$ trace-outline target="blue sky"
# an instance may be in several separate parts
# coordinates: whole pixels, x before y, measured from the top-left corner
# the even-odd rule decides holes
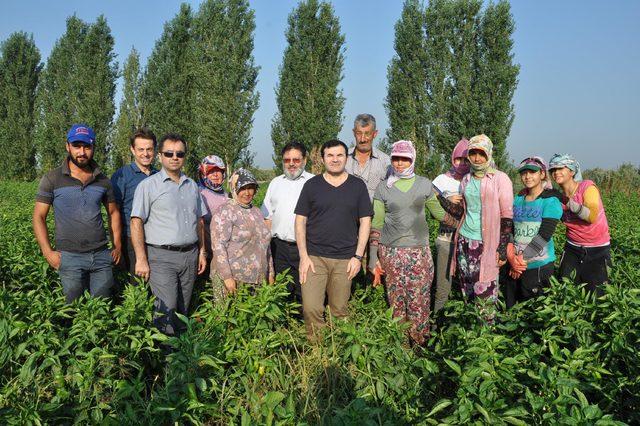
[[[512,11],[516,24],[514,55],[521,68],[518,88],[514,97],[516,116],[508,142],[509,155],[514,162],[534,153],[548,158],[555,152],[571,152],[588,168],[599,166],[610,169],[628,161],[638,166],[640,153],[636,123],[640,122],[640,25],[640,1],[618,0],[610,2],[587,0],[512,0]],[[163,28],[163,24],[177,13],[180,2],[143,0],[81,1],[22,0],[18,2],[3,2],[0,15],[0,39],[5,40],[12,32],[20,30],[32,33],[44,60],[65,29],[65,18],[74,14],[86,21],[93,21],[100,13],[106,16],[116,42],[115,48],[119,62],[123,62],[133,45],[140,52],[144,64]],[[344,125],[339,137],[351,143],[352,120],[359,112],[369,112],[376,116],[382,135],[388,124],[383,104],[387,86],[386,70],[393,53],[394,26],[401,12],[401,0],[333,0],[346,40],[346,59],[342,88],[346,97]],[[287,17],[297,2],[288,0],[251,0],[256,16],[255,61],[261,67],[258,87],[261,97],[260,107],[255,116],[252,146],[259,166],[271,167],[270,123],[275,111],[274,90],[285,44],[284,34]],[[199,1],[191,1],[197,11]]]

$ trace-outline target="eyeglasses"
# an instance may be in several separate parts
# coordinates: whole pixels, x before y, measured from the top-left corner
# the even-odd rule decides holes
[[[186,154],[186,152],[184,151],[166,151],[162,152],[162,155],[167,158],[173,158],[175,153],[175,157],[180,158],[184,158]]]
[[[284,164],[290,164],[288,163],[295,164],[301,164],[302,160],[303,159],[298,158],[288,159],[290,158],[287,158],[283,159],[283,161]]]

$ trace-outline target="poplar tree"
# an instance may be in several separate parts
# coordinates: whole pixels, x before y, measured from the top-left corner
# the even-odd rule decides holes
[[[319,156],[319,147],[327,140],[336,138],[342,127],[344,100],[342,92],[338,87],[343,77],[344,51],[345,38],[341,31],[339,21],[330,4],[313,0],[303,0],[289,15],[286,33],[287,44],[279,74],[279,81],[276,91],[277,111],[273,119],[271,134],[274,151],[273,159],[277,167],[281,165],[280,153],[283,146],[293,140],[304,143],[311,151],[312,169],[315,173],[320,172],[321,164]]]
[[[30,180],[35,177],[35,149],[33,141],[34,115],[34,100],[39,74],[41,70],[40,55],[32,36],[22,32],[12,33],[0,46],[0,94],[2,101],[0,105],[0,150],[2,154],[0,158],[0,177],[6,179],[19,179]]]
[[[36,102],[36,137],[39,165],[41,170],[47,171],[58,166],[67,155],[64,146],[67,132],[73,122],[78,120],[79,98],[80,92],[77,84],[79,67],[77,57],[82,48],[88,25],[75,16],[67,18],[65,33],[56,42],[50,54],[41,76],[37,91]]]
[[[252,154],[248,149],[254,113],[258,107],[259,95],[256,90],[257,78],[259,68],[255,65],[253,56],[255,23],[254,13],[247,0],[208,0],[203,2],[194,20],[193,38],[194,42],[194,126],[196,133],[192,140],[191,161],[194,166],[205,155],[216,154],[222,158],[231,170],[240,163],[252,162]]]
[[[401,16],[395,27],[395,36],[394,47],[396,52],[388,68],[388,85],[385,106],[389,119],[389,128],[387,132],[388,141],[392,142],[402,139],[413,141],[417,150],[416,169],[420,174],[425,171],[426,161],[432,150],[429,144],[428,135],[427,96],[425,34],[425,19],[424,8],[420,0],[405,0]]]
[[[494,160],[499,167],[504,167],[508,161],[506,149],[506,142],[515,116],[512,100],[518,81],[519,65],[514,63],[513,46],[513,34],[515,26],[508,1],[503,0],[488,5],[482,18],[479,34],[479,61],[477,83],[474,91],[480,114],[479,120],[484,127],[482,131],[491,137],[494,147]]]
[[[157,41],[149,58],[143,80],[142,95],[143,124],[147,125],[159,137],[168,132],[180,133],[190,143],[193,125],[192,102],[193,97],[192,50],[191,28],[193,19],[191,7],[183,2],[177,15],[169,22],[165,24],[163,33]]]
[[[123,94],[119,109],[118,117],[116,121],[113,143],[113,167],[116,169],[131,161],[131,156],[129,146],[130,137],[135,130],[141,126],[142,120],[140,101],[140,94],[142,81],[140,69],[140,59],[139,54],[135,48],[132,48],[130,53],[125,62],[123,68]]]

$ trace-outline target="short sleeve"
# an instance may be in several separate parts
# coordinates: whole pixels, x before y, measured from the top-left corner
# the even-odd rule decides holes
[[[308,217],[310,213],[311,207],[311,184],[312,180],[308,180],[304,185],[301,192],[296,205],[294,212],[297,215]],[[368,200],[368,194],[367,197]]]
[[[272,186],[274,185],[274,181],[272,181],[269,185],[262,205],[260,209],[261,212],[265,220],[266,219],[271,219],[271,217],[273,213],[271,203],[271,194]]]
[[[110,180],[112,185],[116,203],[120,206],[122,206],[124,202],[124,195],[125,190],[124,186],[122,169],[118,169],[112,176]]]
[[[196,215],[197,218],[201,218],[207,216],[208,212],[208,208],[206,204],[202,195],[196,185],[196,191],[198,202],[197,200]]]
[[[149,183],[152,182],[148,179],[145,179],[138,185],[135,191],[133,199],[132,206],[131,217],[137,217],[145,221],[148,219],[149,214],[150,210],[150,206]]]
[[[560,201],[557,197],[551,197],[544,199],[545,202],[542,213],[542,218],[547,218],[560,220],[563,214],[562,205]]]
[[[39,202],[52,205],[53,201],[53,184],[50,179],[48,175],[45,175],[41,178],[36,196],[36,201]]]
[[[363,181],[356,178],[359,189],[357,201],[358,211],[358,218],[361,218],[369,216],[373,216],[374,213],[372,205],[366,186]],[[381,184],[385,184],[382,181]]]
[[[111,203],[116,202],[116,200],[113,187],[110,180],[109,179],[105,177],[105,183],[106,191],[103,197],[103,202],[107,203]]]

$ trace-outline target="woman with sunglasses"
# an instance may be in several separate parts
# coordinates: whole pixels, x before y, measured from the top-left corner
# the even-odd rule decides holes
[[[453,236],[455,232],[455,227],[451,227],[441,223],[439,227],[439,234],[435,242],[437,255],[436,260],[435,286],[436,286],[435,292],[434,313],[443,307],[447,301],[451,290],[452,277],[449,273],[449,269],[451,258],[453,251]],[[456,145],[451,154],[451,168],[445,173],[438,175],[433,182],[434,187],[441,198],[445,198],[453,201],[459,204],[460,196],[460,181],[470,170],[469,162],[467,158],[469,141],[463,138]]]
[[[492,159],[493,142],[485,135],[481,134],[469,139],[468,156],[471,172],[462,178],[460,191],[462,196],[461,204],[446,203],[448,211],[461,218],[454,237],[454,252],[450,273],[459,279],[463,294],[468,301],[473,300],[484,299],[495,304],[498,297],[498,284],[499,268],[507,262],[507,244],[512,240],[513,224],[513,188],[509,177],[503,172],[497,170]],[[495,313],[495,308],[482,312],[487,323],[492,323]]]
[[[258,185],[257,181],[251,172],[242,168],[235,171],[230,180],[231,199],[220,207],[212,219],[213,272],[214,300],[219,303],[226,295],[236,293],[239,282],[259,287],[267,279],[271,284],[274,280],[274,271],[270,247],[271,234],[264,220],[260,209],[252,204]]]
[[[608,281],[608,272],[607,268],[610,264],[610,239],[609,228],[602,200],[597,187],[591,180],[583,180],[581,173],[580,165],[573,157],[567,154],[560,155],[556,154],[550,160],[549,168],[552,178],[560,187],[563,194],[562,201],[563,214],[562,221],[566,226],[567,232],[567,238],[562,257],[559,273],[560,278],[571,278],[578,283],[586,283],[589,291],[596,291],[598,295],[603,293],[602,285]]]
[[[208,252],[212,253],[211,236],[211,220],[215,211],[228,200],[228,195],[225,191],[223,185],[226,172],[226,167],[224,161],[219,157],[215,155],[209,155],[203,159],[198,168],[198,186],[203,199],[207,208],[207,212],[204,217],[205,227],[205,246]],[[212,260],[210,255],[207,263],[211,266]]]
[[[431,182],[427,178],[414,174],[414,167],[416,152],[412,142],[403,140],[393,143],[391,155],[392,174],[379,184],[375,192],[373,201],[374,213],[370,238],[370,269],[382,270],[386,275],[386,288],[388,299],[395,316],[411,323],[409,334],[411,341],[422,346],[429,334],[430,297],[431,283],[433,279],[434,267],[429,244],[428,226],[425,219],[425,205],[436,219],[446,222],[448,226],[456,226],[456,221],[443,210],[438,201]]]
[[[552,237],[556,227],[562,215],[561,195],[557,190],[553,189],[547,172],[547,165],[541,157],[534,156],[523,160],[518,169],[524,188],[515,198],[513,208],[514,234],[514,243],[508,245],[507,256],[509,263],[509,273],[504,278],[504,291],[507,309],[511,307],[516,303],[531,299],[541,295],[544,288],[549,287],[549,281],[554,272],[555,251]]]

